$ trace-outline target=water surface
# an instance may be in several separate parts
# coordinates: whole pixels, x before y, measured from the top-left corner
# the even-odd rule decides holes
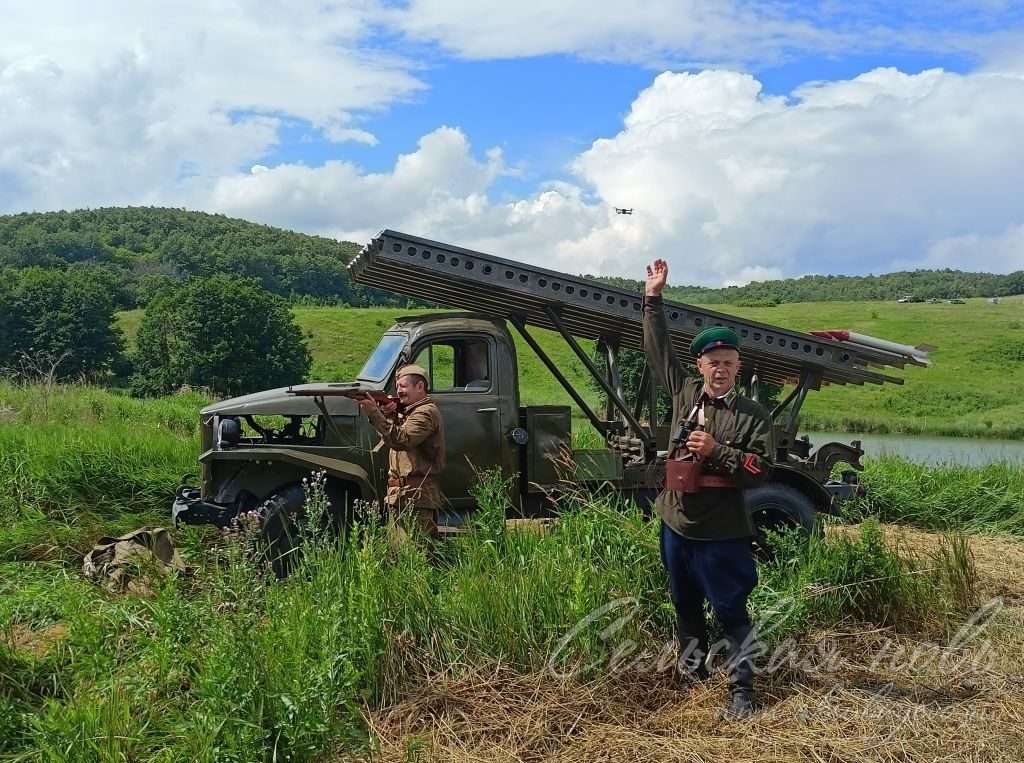
[[[844,432],[805,432],[810,438],[812,445],[816,447],[831,441],[843,443],[859,440],[867,458],[876,458],[886,456],[896,456],[913,462],[932,465],[945,464],[978,465],[999,461],[1004,461],[1024,465],[1024,440],[989,440],[985,439],[887,434],[863,434]]]

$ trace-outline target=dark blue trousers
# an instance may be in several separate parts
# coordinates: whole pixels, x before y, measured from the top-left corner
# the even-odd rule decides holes
[[[673,602],[679,615],[685,617],[703,616],[703,603],[707,600],[724,631],[741,626],[749,626],[750,622],[746,607],[748,597],[757,583],[756,567],[751,551],[751,539],[699,540],[683,538],[662,522],[660,536],[660,548],[661,558],[669,576]]]

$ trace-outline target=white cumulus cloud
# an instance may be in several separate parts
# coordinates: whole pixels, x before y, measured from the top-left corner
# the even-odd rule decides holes
[[[41,0],[35,3],[5,3],[0,58],[0,210],[24,210],[116,204],[189,203],[198,189],[266,155],[278,144],[284,119],[308,123],[328,140],[373,143],[376,138],[356,125],[354,115],[382,108],[423,88],[410,71],[414,64],[395,55],[362,48],[380,12],[376,3],[353,0],[328,4],[263,0],[242,4],[184,0],[169,5],[113,0],[96,5]]]
[[[1024,147],[1016,137],[1024,132],[1024,78],[997,74],[958,75],[935,69],[913,75],[881,68],[847,81],[807,85],[788,98],[765,96],[753,76],[730,71],[661,74],[635,100],[619,134],[596,141],[572,162],[576,183],[550,183],[523,199],[491,200],[494,182],[508,172],[499,150],[475,156],[467,136],[457,128],[441,128],[423,137],[415,151],[400,157],[389,172],[364,173],[351,163],[331,162],[319,167],[287,165],[221,179],[204,206],[254,219],[364,242],[379,227],[388,227],[566,271],[639,276],[645,263],[658,256],[669,260],[674,283],[731,284],[809,273],[861,273],[930,266],[1012,268],[1024,213],[1017,201],[1024,193]],[[632,215],[614,214],[616,205],[634,208]],[[977,257],[982,248],[1003,254]]]
[[[642,230],[636,261],[656,255],[668,258],[678,280],[699,283],[738,282],[743,274],[882,272],[898,265],[923,267],[931,244],[953,237],[998,235],[1024,218],[1016,201],[1024,191],[1024,147],[1016,137],[1024,131],[1024,78],[992,74],[964,76],[936,70],[910,75],[882,68],[848,81],[810,85],[798,91],[790,101],[763,96],[755,79],[734,72],[664,73],[637,98],[620,134],[596,143],[576,159],[575,171],[598,197],[637,208],[629,223]],[[618,228],[606,226],[591,233],[580,249],[620,249],[626,245]]]
[[[385,226],[563,270],[639,277],[646,262],[659,255],[671,261],[673,281],[716,285],[812,272],[850,273],[934,266],[1016,269],[1024,218],[1019,201],[1024,191],[1024,73],[1020,30],[1024,13],[1004,0],[911,0],[894,10],[892,4],[653,0],[600,8],[582,0],[532,0],[480,9],[466,0],[365,0],[142,3],[114,0],[94,6],[44,0],[6,4],[0,46],[0,212],[128,204],[163,204],[235,214],[259,222],[360,241]],[[384,171],[367,172],[339,150],[330,158],[282,161],[277,151],[296,125],[309,126],[328,142],[378,145],[360,119],[424,91],[423,67],[454,57],[489,59],[549,54],[629,62],[717,62],[714,67],[671,65],[635,98],[618,131],[582,148],[558,181],[541,179],[532,190],[498,147],[477,146],[452,114]],[[845,80],[807,83],[787,96],[767,95],[744,65],[798,55],[890,46],[897,50],[984,51],[987,63],[971,74],[879,68]],[[633,215],[616,215],[613,207],[634,208]]]

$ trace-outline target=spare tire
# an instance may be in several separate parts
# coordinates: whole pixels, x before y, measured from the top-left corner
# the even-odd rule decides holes
[[[764,561],[772,559],[776,556],[769,537],[770,532],[780,533],[796,528],[806,540],[813,535],[820,533],[813,504],[805,494],[792,486],[780,483],[769,483],[748,490],[744,492],[748,513],[755,530],[755,552],[758,558]]]

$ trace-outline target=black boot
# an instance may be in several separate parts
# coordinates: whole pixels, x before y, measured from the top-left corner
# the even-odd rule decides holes
[[[684,689],[688,688],[698,681],[704,681],[710,677],[706,662],[708,651],[708,641],[707,626],[703,612],[693,614],[681,615],[677,613],[677,635],[679,654],[677,665],[677,674],[679,681],[679,688]]]
[[[729,649],[728,665],[731,703],[725,714],[726,720],[745,720],[752,717],[755,703],[754,680],[754,671],[752,657],[756,649],[756,642],[753,635],[753,628],[748,624],[727,630],[726,637]]]

